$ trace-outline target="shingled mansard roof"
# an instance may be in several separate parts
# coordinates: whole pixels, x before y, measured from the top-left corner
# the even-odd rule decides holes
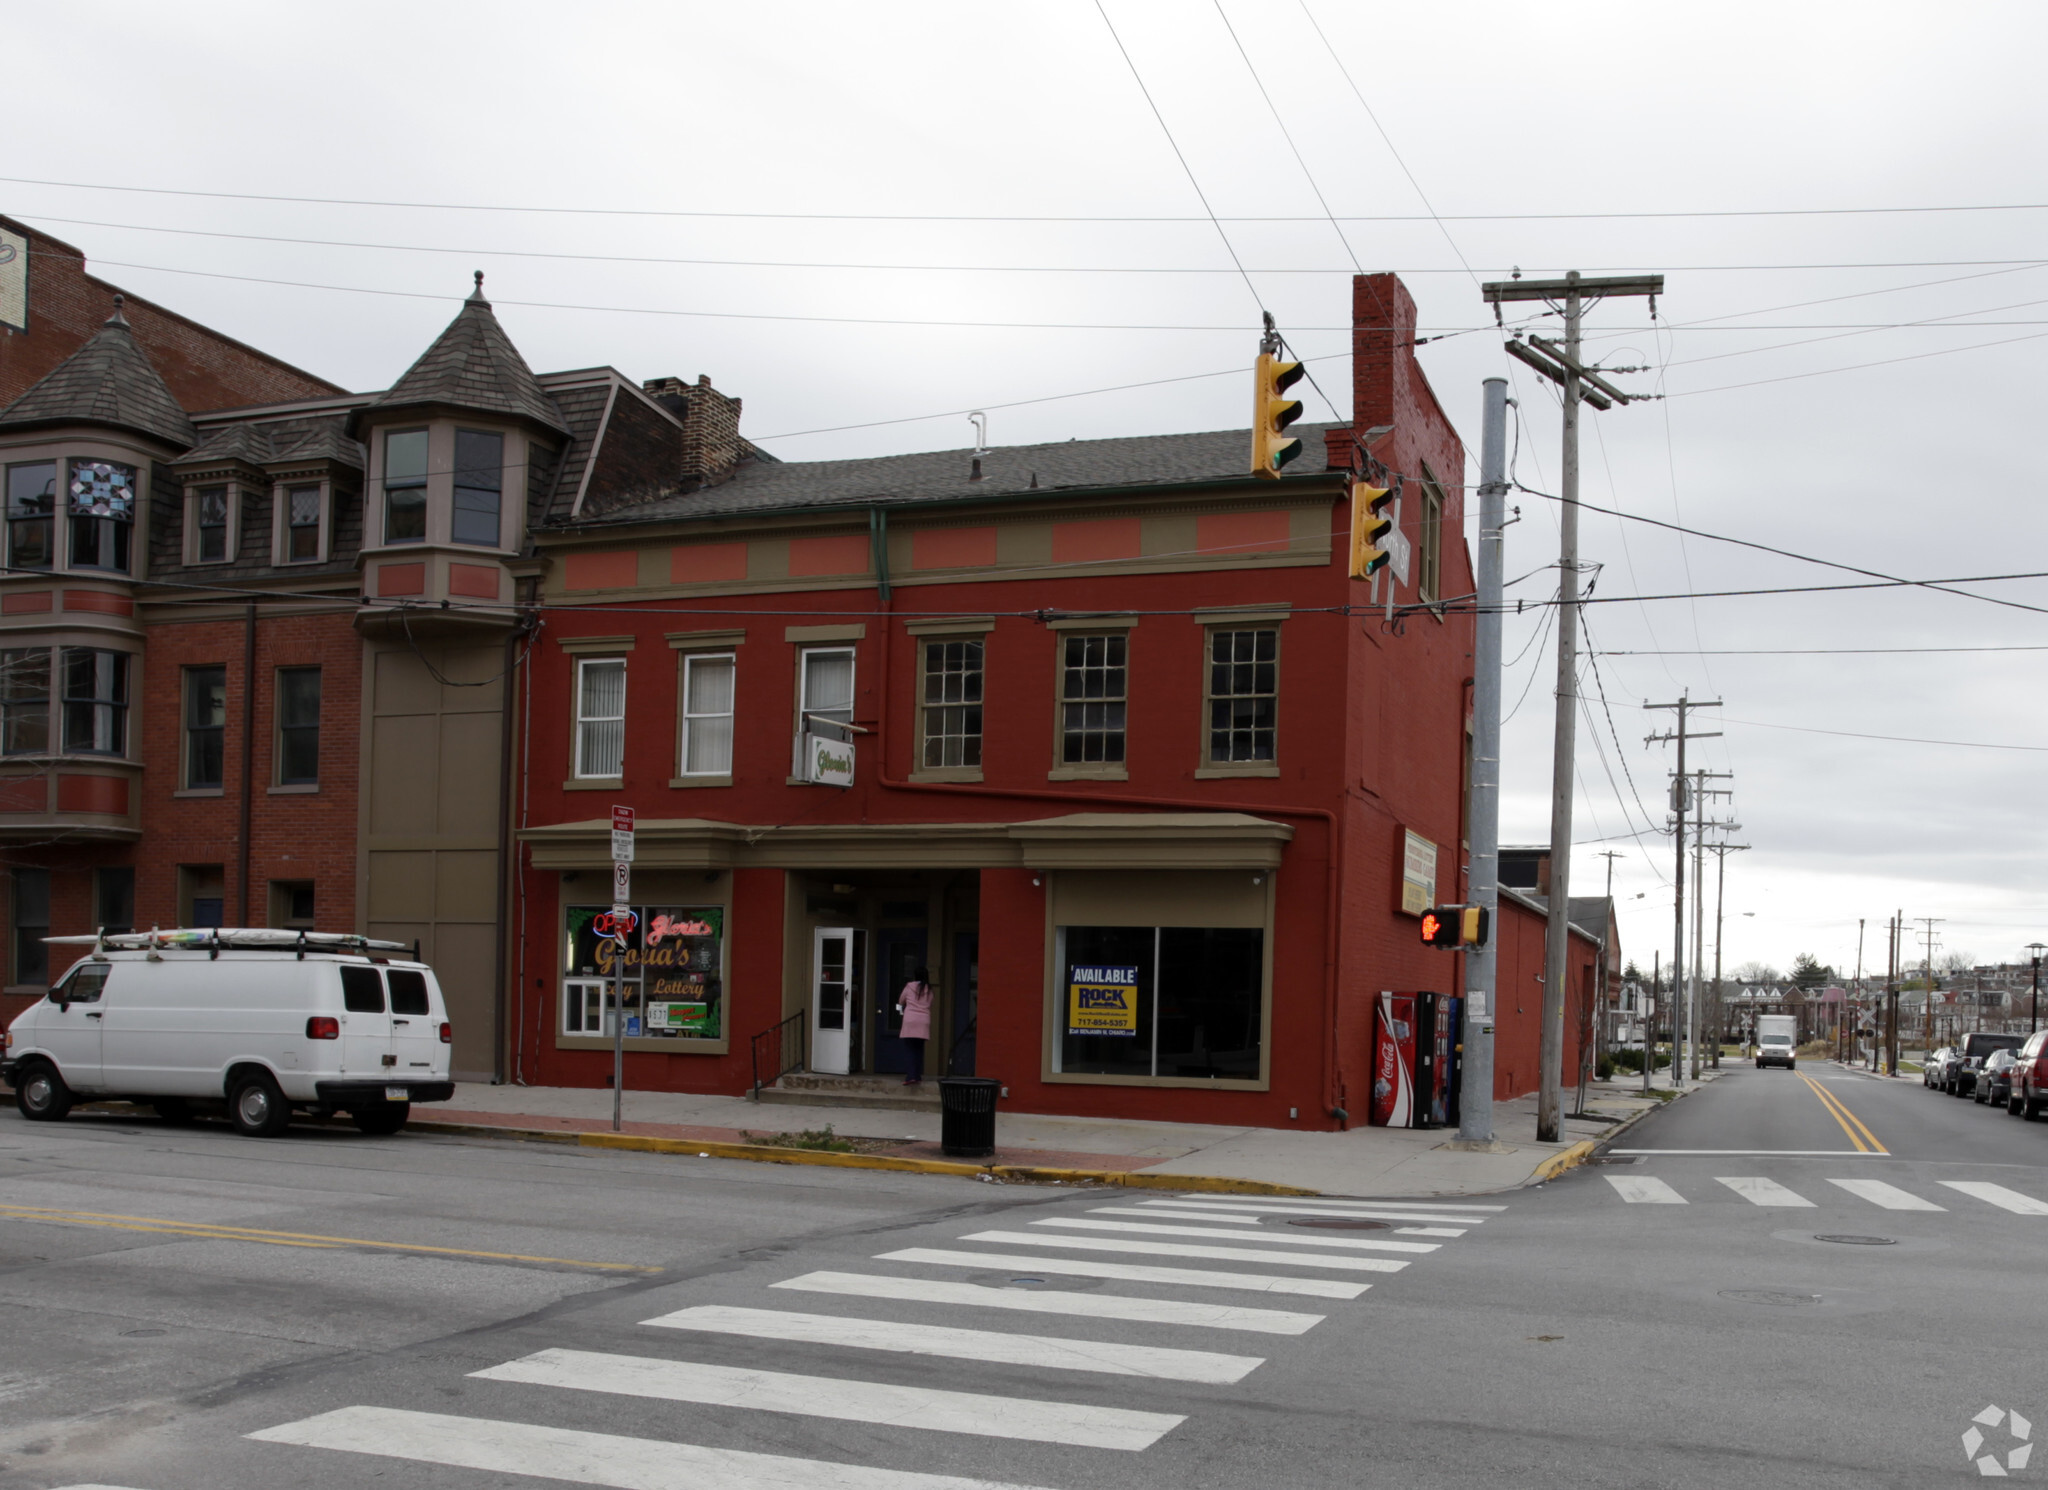
[[[82,423],[109,425],[149,435],[184,449],[198,443],[197,431],[135,339],[116,296],[116,310],[94,336],[0,413],[0,429]]]
[[[840,461],[741,463],[730,480],[718,485],[629,507],[599,522],[655,522],[810,509],[910,505],[943,501],[1151,485],[1181,485],[1249,478],[1250,430],[1221,431],[1060,442],[972,451],[956,450]],[[1297,425],[1292,432],[1303,440],[1303,453],[1285,469],[1288,478],[1327,472],[1325,431],[1335,425]]]
[[[561,434],[569,433],[565,421],[501,326],[481,291],[482,273],[477,273],[475,290],[443,333],[398,381],[364,411],[433,404],[524,419]]]
[[[181,469],[236,460],[252,466],[327,460],[360,470],[364,465],[363,445],[345,434],[346,415],[322,414],[256,423],[240,422],[217,425],[208,430],[201,444],[173,463]]]

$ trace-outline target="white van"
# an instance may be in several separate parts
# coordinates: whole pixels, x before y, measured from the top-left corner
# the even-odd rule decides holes
[[[61,1120],[81,1100],[128,1100],[152,1105],[167,1122],[189,1121],[197,1110],[225,1108],[238,1130],[253,1136],[281,1135],[294,1110],[347,1114],[364,1133],[392,1134],[405,1124],[413,1102],[449,1100],[451,1029],[434,973],[404,945],[329,933],[220,929],[46,939],[94,949],[53,984],[46,998],[16,1017],[0,1047],[0,1077],[14,1087],[22,1116],[37,1121]]]

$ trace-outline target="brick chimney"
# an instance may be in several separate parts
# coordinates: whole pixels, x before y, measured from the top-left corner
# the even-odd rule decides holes
[[[725,480],[739,461],[742,443],[739,433],[742,400],[725,396],[712,387],[709,375],[700,375],[695,385],[673,376],[645,381],[643,390],[682,420],[681,477],[707,486]]]

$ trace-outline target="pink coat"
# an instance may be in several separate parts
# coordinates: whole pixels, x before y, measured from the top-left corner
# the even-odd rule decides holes
[[[930,1037],[933,993],[929,985],[913,981],[906,984],[900,993],[898,1002],[902,1013],[900,1037],[907,1039],[926,1039]]]

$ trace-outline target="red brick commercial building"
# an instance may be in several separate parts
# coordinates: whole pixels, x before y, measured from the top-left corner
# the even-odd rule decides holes
[[[10,566],[0,576],[0,830],[9,863],[8,994],[32,998],[47,975],[38,937],[108,925],[269,923],[420,940],[451,998],[459,1077],[595,1085],[610,1079],[609,953],[591,923],[612,902],[609,808],[638,812],[626,1010],[629,1087],[738,1092],[804,1058],[788,1083],[900,1081],[896,990],[921,965],[938,991],[926,1070],[1000,1076],[1016,1109],[1325,1127],[1363,1119],[1377,991],[1459,988],[1459,959],[1420,946],[1418,912],[1462,892],[1472,575],[1462,539],[1464,452],[1413,357],[1414,303],[1391,275],[1355,281],[1354,423],[1313,429],[1280,480],[1251,477],[1244,430],[830,462],[780,463],[739,434],[741,406],[700,378],[635,382],[608,368],[534,374],[478,293],[389,390],[349,395],[185,323],[112,308],[89,333],[38,306],[84,304],[102,288],[55,248],[29,277],[27,352],[0,340],[0,367],[24,386],[0,414]],[[1397,490],[1399,559],[1372,584],[1346,577],[1352,487],[1359,481]],[[1534,1062],[1502,1071],[1501,1096],[1534,1086]],[[226,409],[196,364],[242,389]]]

